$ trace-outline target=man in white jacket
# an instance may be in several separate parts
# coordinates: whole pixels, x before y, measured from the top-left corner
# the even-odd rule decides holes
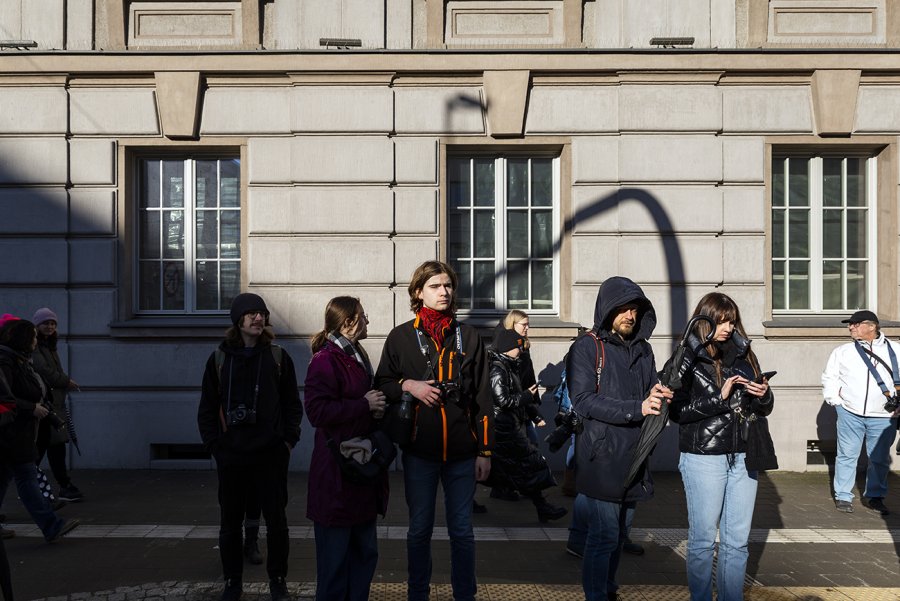
[[[864,437],[869,464],[864,495],[870,510],[881,515],[890,513],[883,503],[887,490],[887,477],[890,463],[889,454],[896,432],[896,421],[899,411],[887,411],[884,405],[898,394],[896,387],[900,382],[900,374],[897,366],[900,355],[900,345],[887,339],[880,331],[878,316],[871,311],[860,310],[841,323],[847,323],[853,341],[839,346],[832,352],[822,377],[825,401],[837,409],[837,454],[834,480],[835,506],[838,511],[853,513],[853,486],[855,482],[857,461]]]

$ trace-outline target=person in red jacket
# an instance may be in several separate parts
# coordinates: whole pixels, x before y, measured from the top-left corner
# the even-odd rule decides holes
[[[394,328],[386,339],[376,377],[376,385],[385,395],[389,404],[398,404],[404,397],[414,404],[409,440],[401,445],[409,523],[407,538],[408,564],[408,601],[428,600],[432,564],[431,543],[438,483],[443,486],[447,528],[451,545],[451,582],[454,600],[473,601],[476,593],[474,537],[471,520],[475,482],[487,479],[490,471],[493,436],[493,405],[485,350],[477,331],[455,320],[457,276],[448,264],[428,260],[415,270],[408,287],[410,307],[416,318]]]
[[[304,400],[307,416],[316,431],[309,476],[307,516],[314,524],[316,551],[316,601],[367,601],[378,560],[376,518],[386,512],[388,496],[388,480],[386,471],[372,484],[356,483],[344,478],[330,445],[337,445],[352,438],[368,435],[377,429],[385,408],[384,394],[373,387],[373,370],[367,354],[359,342],[367,336],[368,319],[358,298],[343,296],[331,299],[326,307],[324,328],[310,341],[314,354],[307,371]]]

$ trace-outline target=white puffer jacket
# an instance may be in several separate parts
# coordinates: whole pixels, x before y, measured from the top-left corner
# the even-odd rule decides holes
[[[864,417],[890,417],[883,407],[886,398],[857,351],[855,341],[841,345],[832,351],[822,376],[824,399],[828,404],[835,406],[843,406],[847,411]],[[862,342],[863,346],[882,359],[887,365],[891,365],[888,348],[890,344],[900,363],[900,344],[888,340],[882,333],[871,343]],[[893,392],[893,379],[889,370],[879,361],[871,359],[885,385]]]

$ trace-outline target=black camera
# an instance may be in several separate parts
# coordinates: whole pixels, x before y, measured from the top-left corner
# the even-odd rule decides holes
[[[57,430],[61,430],[65,425],[64,420],[59,417],[54,411],[53,407],[49,403],[41,402],[42,406],[49,411],[45,418],[52,427]]]
[[[257,420],[257,414],[255,408],[249,407],[243,404],[239,404],[227,412],[227,425],[234,427],[251,424],[255,424]]]
[[[886,412],[892,413],[896,411],[900,405],[900,397],[896,394],[888,398],[883,407]]]
[[[442,401],[446,404],[450,403],[459,404],[461,400],[461,392],[456,382],[437,382],[434,386],[440,390],[440,396]]]

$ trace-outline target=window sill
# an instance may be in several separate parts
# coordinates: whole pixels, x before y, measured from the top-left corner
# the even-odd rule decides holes
[[[764,334],[767,339],[792,338],[831,338],[848,336],[847,324],[841,323],[841,320],[846,319],[850,312],[846,314],[837,315],[793,316],[777,316],[771,320],[763,321]],[[886,335],[893,336],[900,334],[900,322],[896,321],[883,320],[880,324],[882,330]]]
[[[177,316],[136,316],[130,319],[112,322],[109,325],[111,338],[183,338],[222,339],[225,331],[231,324],[227,316],[222,315],[208,316],[197,316],[193,315]]]
[[[582,327],[581,324],[564,321],[557,316],[537,315],[529,315],[529,330],[528,335],[530,339],[557,338],[574,338]],[[493,334],[493,330],[497,327],[503,317],[499,315],[490,316],[486,315],[460,315],[459,320],[463,323],[479,329],[485,334]]]

